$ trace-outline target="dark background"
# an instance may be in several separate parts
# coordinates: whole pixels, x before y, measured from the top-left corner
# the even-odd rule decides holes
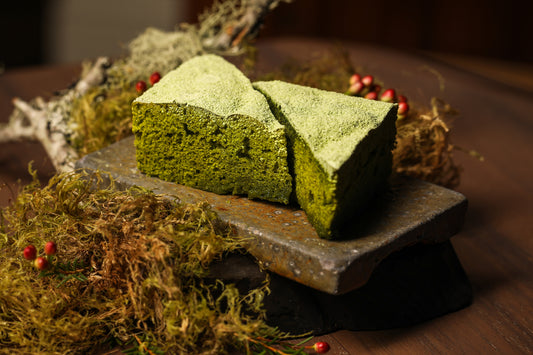
[[[523,63],[533,63],[533,1],[451,0],[360,1],[356,0],[293,0],[292,4],[283,3],[269,15],[261,33],[261,37],[291,36],[295,35],[364,42],[410,50],[423,50],[441,53],[469,55]],[[44,64],[47,50],[43,43],[43,29],[46,24],[43,15],[46,11],[47,2],[43,0],[28,0],[24,1],[4,1],[0,8],[0,62],[6,67]],[[175,0],[187,2],[185,17],[186,22],[194,23],[199,13],[211,5],[214,0]]]
[[[416,49],[481,56],[508,60],[533,62],[533,1],[457,0],[405,0],[401,1],[319,0],[295,0],[290,4],[283,3],[269,15],[262,33],[263,36],[299,35],[318,37],[325,37],[360,41],[406,49]],[[214,0],[195,0],[191,9],[195,14],[210,5]]]

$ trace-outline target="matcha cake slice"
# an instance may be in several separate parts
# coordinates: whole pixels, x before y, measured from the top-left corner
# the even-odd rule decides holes
[[[137,164],[140,171],[151,176],[219,194],[242,194],[250,197],[288,204],[292,189],[292,178],[289,173],[287,159],[287,145],[284,127],[274,117],[264,96],[254,89],[251,82],[233,65],[221,57],[214,55],[203,55],[191,59],[166,75],[156,84],[136,99],[132,105]]]
[[[307,216],[321,238],[332,239],[339,237],[339,231],[347,220],[353,219],[379,190],[385,186],[392,167],[392,150],[395,144],[397,105],[388,103],[360,98],[279,81],[254,82],[254,87],[266,96],[273,112],[278,119],[287,128],[291,172],[295,182],[295,192],[297,201]]]

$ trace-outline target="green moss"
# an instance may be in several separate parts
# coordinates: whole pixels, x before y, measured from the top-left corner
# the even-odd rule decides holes
[[[384,186],[391,169],[392,156],[391,152],[394,146],[395,132],[396,105],[358,98],[278,81],[253,83],[255,87],[266,96],[276,117],[287,127],[292,172],[294,177],[296,198],[320,236],[324,238],[336,238],[345,220],[352,218],[360,211],[379,188]]]
[[[258,198],[277,202],[288,203],[292,188],[292,179],[288,170],[286,141],[284,127],[274,118],[264,97],[253,88],[249,80],[236,68],[222,58],[212,55],[206,55],[190,60],[166,76],[151,89],[134,101],[132,108],[138,167],[145,173],[166,180],[221,194],[244,194],[251,198]]]
[[[124,138],[131,135],[131,103],[138,96],[133,86],[122,82],[121,85],[112,89],[101,86],[96,87],[90,90],[84,95],[78,98],[74,101],[70,118],[74,125],[74,134],[72,138],[72,144],[81,157],[82,156],[103,148]]]
[[[235,349],[245,350],[264,343],[273,344],[289,336],[266,324],[263,301],[268,291],[268,279],[263,285],[245,292],[239,291],[235,285],[214,281],[208,276],[212,263],[225,258],[228,254],[242,252],[243,241],[205,204],[182,204],[138,188],[122,191],[100,186],[101,176],[96,175],[66,174],[54,176],[43,189],[37,180],[22,190],[11,206],[0,210],[0,354],[87,354],[114,353],[118,349],[128,353],[201,354],[223,354]],[[66,282],[58,278],[55,266],[40,274],[29,261],[22,258],[22,250],[31,243],[41,252],[46,242],[51,240],[57,243],[58,251],[50,265],[74,263],[81,265],[76,272],[84,278],[72,278]]]

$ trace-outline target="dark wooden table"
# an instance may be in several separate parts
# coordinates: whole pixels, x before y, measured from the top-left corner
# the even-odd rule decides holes
[[[511,354],[533,353],[533,98],[531,68],[526,66],[515,82],[517,68],[504,65],[490,65],[491,71],[483,71],[483,65],[476,66],[477,70],[446,57],[423,54],[404,53],[360,44],[345,43],[353,62],[366,73],[372,74],[388,85],[400,89],[413,100],[426,104],[433,95],[442,98],[461,113],[453,123],[453,142],[464,149],[476,149],[486,158],[483,163],[459,151],[454,155],[463,168],[462,180],[458,190],[470,200],[464,229],[452,239],[452,243],[474,289],[473,303],[467,308],[412,327],[377,331],[340,331],[319,337],[332,345],[331,354],[417,354],[424,353]],[[8,71],[0,76],[0,122],[6,122],[12,109],[11,100],[15,95],[28,100],[38,95],[47,96],[54,91],[68,86],[78,75],[81,66],[77,65],[31,68]],[[16,195],[17,181],[25,183],[31,180],[26,168],[31,160],[44,180],[53,173],[53,167],[38,143],[20,142],[0,145],[0,205],[5,206]],[[260,43],[260,53],[264,65],[271,67],[281,64],[290,56],[303,59],[329,47],[329,43],[298,39],[285,39]]]

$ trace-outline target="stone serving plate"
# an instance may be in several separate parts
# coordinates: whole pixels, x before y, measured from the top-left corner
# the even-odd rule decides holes
[[[241,236],[250,237],[246,248],[266,269],[315,289],[335,295],[346,293],[365,284],[375,267],[387,256],[408,246],[420,243],[439,243],[447,240],[459,231],[462,226],[467,206],[467,200],[462,194],[433,184],[410,178],[394,179],[387,193],[377,199],[362,216],[354,216],[353,222],[346,229],[342,240],[331,241],[320,239],[308,221],[305,212],[297,207],[252,200],[240,196],[218,195],[143,175],[136,167],[135,152],[132,136],[103,149],[88,155],[77,162],[76,168],[90,171],[98,170],[105,177],[113,179],[117,187],[124,188],[136,185],[187,203],[207,201],[223,220],[231,224]]]

